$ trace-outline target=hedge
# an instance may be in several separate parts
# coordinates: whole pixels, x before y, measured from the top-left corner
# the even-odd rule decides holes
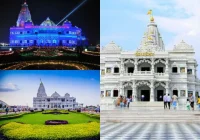
[[[46,110],[41,113],[43,114],[54,114],[58,113],[63,114],[69,114],[69,111],[67,110]]]
[[[81,113],[89,117],[93,118],[100,119],[100,114],[93,114],[82,112]],[[74,113],[78,113],[80,112],[73,111],[69,111]]]
[[[0,132],[4,134],[3,135],[9,139],[18,140],[30,140],[34,139],[38,140],[55,139],[68,139],[79,140],[100,139],[100,123],[95,122],[79,124],[57,125],[59,126],[40,125],[22,124],[14,122],[10,122],[10,123],[4,125],[0,128]]]
[[[37,112],[26,112],[24,113],[20,113],[12,114],[4,115],[0,116],[0,120],[4,120],[17,118],[22,116],[26,114],[32,114]]]

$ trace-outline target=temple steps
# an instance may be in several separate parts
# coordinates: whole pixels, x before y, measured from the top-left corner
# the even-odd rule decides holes
[[[193,122],[200,123],[200,111],[188,111],[176,110],[178,111],[172,110],[155,111],[145,110],[138,111],[132,110],[102,110],[101,113],[101,122],[130,122],[134,123],[139,122],[177,122]]]

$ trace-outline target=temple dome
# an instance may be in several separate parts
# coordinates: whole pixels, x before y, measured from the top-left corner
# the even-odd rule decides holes
[[[109,51],[116,52],[117,50],[117,52],[122,50],[121,49],[117,44],[112,41],[113,42],[111,42],[104,47],[103,46],[102,51]]]
[[[53,97],[60,97],[60,96],[56,91],[50,96]]]
[[[46,93],[43,83],[41,82],[38,90],[37,97],[46,97],[47,96]]]
[[[67,20],[66,19],[63,23],[63,25],[66,24],[71,24],[71,21]]]
[[[51,20],[50,20],[49,16],[46,20],[41,23],[41,26],[56,26],[56,24]]]
[[[147,31],[145,32],[140,45],[138,49],[138,51],[145,51],[143,52],[152,51],[165,51],[165,49],[163,41],[161,36],[157,27],[157,25],[154,21],[154,19],[152,16],[150,19],[150,22],[147,27]]]
[[[173,51],[178,51],[185,52],[192,51],[193,52],[194,51],[193,47],[189,45],[182,40],[178,45],[175,45]]]

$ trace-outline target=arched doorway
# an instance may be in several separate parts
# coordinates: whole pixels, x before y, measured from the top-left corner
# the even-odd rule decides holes
[[[156,87],[154,91],[155,95],[155,101],[163,101],[163,97],[166,93],[166,90],[163,86],[159,85],[160,86]]]
[[[139,101],[150,101],[150,87],[146,85],[141,85],[143,86],[138,86],[137,91],[137,96]]]
[[[125,97],[129,98],[132,97],[132,92],[133,94],[132,87],[129,85],[124,88],[125,93]]]

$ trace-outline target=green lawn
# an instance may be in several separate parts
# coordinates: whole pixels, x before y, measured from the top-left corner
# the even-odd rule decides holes
[[[30,114],[23,115],[23,116],[18,118],[6,120],[0,120],[0,125],[5,124],[9,122],[20,122],[28,124],[40,124],[44,125],[45,121],[48,120],[67,120],[69,124],[73,124],[86,123],[89,121],[94,121],[99,123],[100,121],[99,119],[91,118],[83,114],[79,113],[74,113],[70,112],[69,114],[56,114],[58,115],[50,114],[43,114],[40,112],[32,114]]]

